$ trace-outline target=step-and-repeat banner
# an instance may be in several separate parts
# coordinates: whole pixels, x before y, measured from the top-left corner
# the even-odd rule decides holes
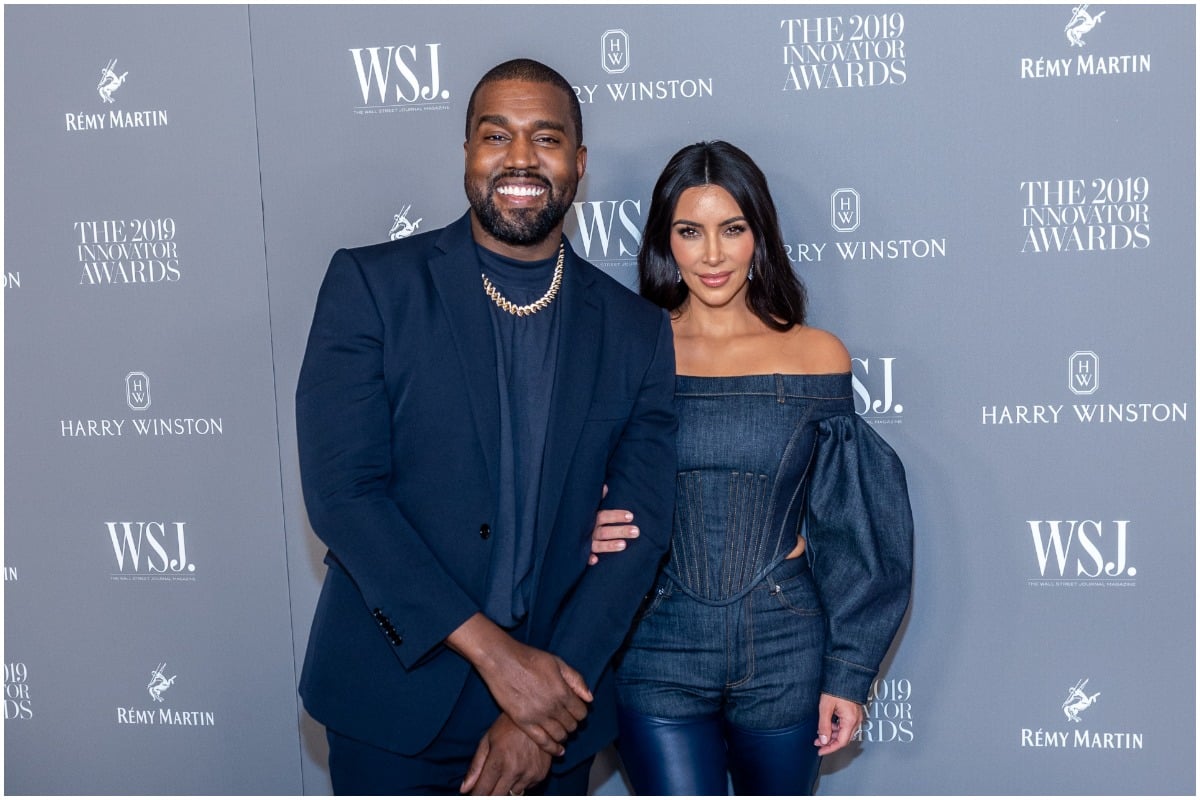
[[[329,792],[323,731],[297,703],[296,680],[324,568],[299,492],[292,398],[317,290],[332,251],[441,227],[464,212],[461,142],[468,94],[483,71],[510,57],[532,56],[561,70],[582,102],[590,165],[566,225],[574,249],[631,287],[652,184],[671,153],[699,139],[727,139],[750,153],[769,177],[793,266],[810,288],[813,324],[837,332],[852,352],[857,409],[899,452],[907,467],[917,529],[915,587],[909,615],[873,689],[860,742],[825,762],[819,791],[838,794],[1192,794],[1196,791],[1195,8],[1188,5],[899,5],[441,6],[6,6],[4,11],[5,181],[4,791],[11,794],[321,794]],[[628,793],[610,750],[592,773],[598,794]]]

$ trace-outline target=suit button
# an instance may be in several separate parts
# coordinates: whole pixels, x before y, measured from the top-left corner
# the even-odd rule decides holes
[[[490,529],[489,524],[485,523],[480,526],[479,534],[482,539],[487,540],[490,536]]]

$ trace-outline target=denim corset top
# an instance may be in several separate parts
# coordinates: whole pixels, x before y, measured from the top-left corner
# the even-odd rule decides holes
[[[689,595],[708,604],[727,604],[744,596],[795,548],[804,510],[809,475],[823,427],[818,423],[840,416],[855,419],[849,374],[817,375],[787,375],[776,374],[723,377],[677,376],[676,387],[678,470],[671,554],[664,571]]]

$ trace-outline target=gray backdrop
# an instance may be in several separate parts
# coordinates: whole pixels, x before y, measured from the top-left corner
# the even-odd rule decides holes
[[[769,177],[795,268],[811,289],[812,324],[836,331],[853,353],[858,410],[897,450],[907,466],[918,533],[915,587],[909,616],[876,685],[862,741],[825,763],[819,791],[837,794],[1193,794],[1195,790],[1195,9],[1190,6],[1004,6],[5,6],[5,792],[12,794],[327,794],[323,730],[300,709],[294,690],[324,567],[300,497],[292,399],[316,292],[332,251],[444,225],[464,212],[461,144],[467,95],[485,69],[512,56],[532,56],[561,69],[582,99],[590,166],[567,226],[573,247],[629,286],[651,187],[668,156],[688,142],[724,137],[751,153]],[[592,773],[597,793],[628,793],[609,752]]]

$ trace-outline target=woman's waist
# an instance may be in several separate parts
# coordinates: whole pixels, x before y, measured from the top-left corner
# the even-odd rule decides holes
[[[718,474],[705,470],[678,473],[676,505],[667,571],[699,598],[720,601],[743,594],[754,581],[796,549],[802,505],[802,484],[777,486],[768,475],[752,472],[723,471]]]
[[[709,591],[712,587],[698,586],[691,575],[679,573],[675,560],[670,560],[664,565],[662,580],[668,581],[672,592],[679,592],[704,606],[723,607],[743,600],[757,590],[768,591],[777,590],[779,582],[810,573],[809,561],[805,553],[794,557],[788,553],[782,553],[762,564],[749,575],[743,585],[736,587],[728,587],[727,591],[716,593]]]

